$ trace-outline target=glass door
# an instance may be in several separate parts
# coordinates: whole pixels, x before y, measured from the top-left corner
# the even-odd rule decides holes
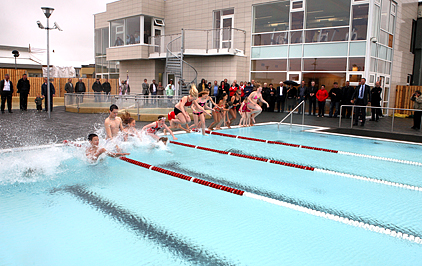
[[[221,16],[220,24],[221,34],[221,39],[220,37],[221,42],[220,44],[222,49],[226,48],[228,49],[232,48],[233,31],[234,21],[234,16],[232,13],[231,15],[227,15]]]

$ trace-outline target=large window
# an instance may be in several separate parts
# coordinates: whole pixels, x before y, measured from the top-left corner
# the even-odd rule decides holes
[[[125,44],[127,45],[136,44],[140,43],[140,18],[138,15],[137,17],[127,18],[125,21],[125,35],[126,33]]]
[[[260,83],[262,86],[264,82],[269,83],[273,83],[275,88],[276,87],[277,87],[280,81],[285,81],[287,78],[287,73],[285,72],[252,72],[251,74],[251,78],[253,81],[254,79],[256,83]]]
[[[120,20],[112,21],[111,24],[111,38],[110,45],[113,46],[120,46],[124,45],[124,38],[125,40],[124,33],[124,20],[122,19]]]
[[[306,25],[307,28],[319,28],[328,27],[345,26],[349,25],[351,0],[312,0],[310,1],[306,1],[306,16],[307,20]]]
[[[144,16],[144,43],[147,44],[149,43],[149,40],[152,35],[151,36],[152,20],[153,18],[148,16]]]
[[[109,46],[109,29],[107,28],[103,28],[101,29],[95,29],[95,52],[96,56],[102,55],[106,55],[106,48],[110,47]]]
[[[289,29],[289,18],[290,4],[290,0],[285,1],[281,1],[274,3],[254,6],[254,23],[253,32],[256,33],[263,32],[284,31]]]
[[[361,5],[354,5],[353,8],[353,14],[352,31],[350,41],[356,40],[364,40],[366,39],[367,31],[368,17],[368,13],[369,5],[367,4],[363,4]]]
[[[348,58],[307,58],[303,59],[304,71],[346,71],[347,59]]]
[[[252,60],[252,71],[286,71],[287,69],[287,59],[276,59],[272,60]]]

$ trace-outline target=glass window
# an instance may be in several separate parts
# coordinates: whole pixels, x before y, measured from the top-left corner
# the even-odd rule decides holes
[[[309,84],[309,81],[315,81],[316,85],[318,88],[322,85],[325,84],[328,91],[331,89],[334,82],[338,82],[338,83],[340,87],[344,86],[346,79],[346,73],[322,73],[313,72],[309,73],[303,73],[303,77],[302,75],[303,80],[305,80],[306,84]]]
[[[273,83],[275,88],[276,87],[277,87],[280,81],[285,81],[287,76],[287,73],[285,72],[251,72],[251,79],[258,83],[262,84],[266,82],[267,83]]]
[[[375,72],[376,71],[376,67],[377,61],[376,59],[371,57],[370,62],[370,70],[371,72]]]
[[[307,18],[306,25],[307,28],[321,28],[326,27],[345,26],[349,26],[350,14],[350,10],[351,0],[313,0],[311,1],[306,1],[306,13],[307,11],[306,18]]]
[[[290,33],[290,43],[294,44],[297,43],[303,43],[302,33],[304,32],[300,31],[293,31],[291,32]]]
[[[225,9],[227,10],[223,10],[221,11],[223,16],[227,15],[231,15],[234,14],[234,9]]]
[[[364,57],[360,58],[350,57],[349,60],[349,71],[364,71],[365,69],[365,59]]]
[[[267,45],[271,45],[288,44],[288,32],[286,31],[287,32],[271,33],[254,35],[253,38],[253,45],[256,46]]]
[[[254,24],[253,31],[254,33],[265,32],[280,31],[284,31],[289,29],[289,22],[290,0],[285,0],[274,3],[259,5],[254,6]]]
[[[303,29],[303,26],[304,12],[293,12],[291,13],[292,19],[291,30]]]
[[[95,29],[95,33],[94,31],[95,37],[94,35],[95,43],[95,54],[96,56],[101,55],[102,50],[101,33],[101,29]]]
[[[286,71],[287,69],[287,59],[279,59],[275,60],[252,60],[252,71]]]
[[[362,78],[362,75],[361,74],[355,75],[351,74],[350,76],[349,74],[349,82],[360,82]]]
[[[377,72],[380,73],[384,73],[385,71],[385,61],[379,60],[378,61],[377,68]]]
[[[102,57],[96,57],[95,60],[95,73],[102,73]]]
[[[292,5],[292,9],[298,9],[303,8],[303,2],[301,1],[297,1],[299,2],[293,2]]]
[[[350,43],[349,57],[350,56],[365,56],[366,54],[366,42],[352,42],[354,43]],[[375,56],[375,46],[373,47],[374,44],[371,41],[371,52],[374,51],[374,55],[372,56]]]
[[[304,67],[304,71],[346,71],[347,58],[305,58],[303,61]]]
[[[111,46],[120,46],[124,45],[124,20],[122,19],[120,20],[112,21],[111,24]]]
[[[386,45],[388,45],[389,34],[382,30],[380,30],[380,34],[379,43]]]
[[[302,45],[290,45],[289,48],[289,57],[292,58],[301,58],[302,56]]]
[[[394,17],[394,15],[390,15],[389,26],[388,30],[390,33],[394,33],[395,15]]]
[[[385,30],[388,30],[388,27],[389,23],[388,23],[390,12],[390,7],[391,3],[390,0],[384,0],[382,1],[381,14],[381,28]]]
[[[347,27],[343,27],[345,28],[329,29],[307,30],[306,33],[305,39],[306,43],[323,42],[345,41],[347,40],[349,32],[349,28]]]
[[[379,39],[378,36],[380,25],[380,7],[376,5],[374,5],[373,25],[372,32],[372,37]]]
[[[353,8],[353,16],[351,37],[350,40],[365,40],[367,35],[368,13],[369,6],[368,4],[364,4],[362,5],[354,5]]]
[[[304,49],[303,56],[306,57],[310,58],[321,57],[331,57],[335,56],[342,57],[346,57],[348,53],[348,44],[347,42],[343,42],[341,43],[324,43],[310,44],[306,44],[304,45]]]
[[[144,16],[144,43],[147,44],[149,43],[151,35],[152,20],[153,18],[149,16]]]
[[[136,43],[140,43],[140,17],[139,16],[135,17],[127,18],[126,21],[125,25],[126,27],[126,32],[125,44],[128,45],[134,44]]]
[[[106,48],[109,48],[109,28],[103,28],[102,31],[102,54],[105,55],[106,55]]]
[[[289,62],[289,71],[301,71],[301,59],[290,59]]]

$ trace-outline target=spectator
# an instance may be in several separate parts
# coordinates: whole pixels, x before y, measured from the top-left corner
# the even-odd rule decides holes
[[[148,82],[147,84],[147,79],[144,79],[144,82],[142,84],[142,94],[146,96],[150,94],[150,92],[149,87],[150,89]]]
[[[350,86],[350,82],[348,81],[346,81],[346,85],[341,89],[342,91],[341,105],[350,105],[351,103],[352,97],[354,92],[354,88]],[[345,117],[349,119],[351,116],[352,107],[348,106],[350,107],[343,107],[341,116],[344,118]]]
[[[277,92],[276,90],[277,98],[277,106],[278,112],[284,112],[285,102],[287,94],[287,86],[286,88],[281,80],[280,82],[280,86],[277,87]]]
[[[65,92],[68,93],[74,93],[74,87],[72,83],[72,79],[70,78],[69,78],[67,83],[65,85]],[[64,98],[68,100],[66,102],[66,104],[72,105],[74,100],[73,95],[69,95],[67,99],[66,97]]]
[[[415,111],[414,114],[414,125],[410,128],[417,130],[419,130],[421,125],[421,120],[422,108],[422,98],[421,93],[419,90],[415,92],[412,97],[411,100],[414,101],[414,107],[412,108],[416,109],[421,110],[421,111]]]
[[[1,104],[1,112],[4,113],[5,105],[6,100],[7,102],[8,111],[9,113],[13,113],[12,110],[12,100],[13,88],[13,84],[10,80],[10,78],[9,74],[5,74],[5,76],[4,80],[0,81]]]
[[[157,91],[157,95],[160,97],[164,95],[164,87],[163,87],[161,82],[158,83]]]
[[[315,85],[315,81],[313,81],[312,80],[311,85],[308,89],[308,96],[307,94],[309,101],[309,115],[311,115],[311,110],[314,117],[316,114],[316,94],[318,90],[318,89]]]
[[[210,96],[217,96],[218,94],[218,88],[219,88],[217,80],[215,80],[214,82],[214,86],[213,84],[212,88],[210,88]]]
[[[155,102],[155,98],[157,94],[158,85],[156,83],[155,79],[153,79],[151,84],[150,85],[149,90],[151,94],[152,98],[152,102],[154,103]]]
[[[321,85],[321,89],[318,90],[316,94],[316,97],[318,101],[318,117],[324,117],[325,110],[325,106],[326,100],[328,97],[329,96],[327,90],[325,89],[325,85]]]
[[[78,96],[80,103],[83,103],[83,95],[86,91],[86,89],[85,85],[82,80],[82,78],[79,78],[79,80],[76,84],[75,87],[75,92],[79,94]]]
[[[239,88],[241,92],[241,97],[243,100],[244,96],[244,92],[245,86],[246,84],[242,81],[241,80],[239,87]]]
[[[207,84],[205,79],[204,78],[200,80],[202,81],[199,83],[197,88],[198,92],[205,91],[203,90],[208,89],[208,84]]]
[[[99,78],[97,78],[95,82],[94,82],[92,86],[92,90],[94,91],[95,102],[101,102],[101,96],[102,88]]]
[[[235,82],[233,82],[231,87],[229,89],[229,98],[233,97],[237,91],[238,89],[238,87],[237,87]]]
[[[274,88],[272,83],[270,83],[269,86],[269,98],[268,96],[269,102],[268,100],[269,106],[268,111],[270,112],[274,112],[275,105],[276,99],[276,89]]]
[[[44,83],[42,84],[41,93],[45,100],[45,109],[46,113],[49,109],[48,108],[48,103],[50,103],[51,111],[52,113],[53,109],[53,98],[55,95],[55,89],[53,84],[49,81],[50,83],[50,100],[48,97],[48,89],[47,78],[44,78]]]
[[[22,78],[18,81],[17,86],[17,93],[21,94],[20,95],[20,110],[23,111],[27,111],[27,103],[28,95],[30,91],[30,83],[28,79],[27,78],[27,74],[23,74]]]
[[[269,91],[268,84],[266,83],[263,84],[262,93],[262,98],[267,102],[269,102]],[[262,110],[262,111],[267,112],[268,110],[268,108],[264,105],[261,103],[260,103]]]
[[[374,88],[372,88],[371,93],[371,106],[376,107],[380,107],[382,88],[380,87],[380,83],[381,82],[377,81]],[[375,121],[378,122],[379,120],[379,118],[382,114],[382,112],[380,108],[371,108],[371,115],[372,113],[371,121]]]
[[[122,46],[124,44],[122,39],[119,37],[118,36],[115,42],[114,46]]]
[[[250,97],[249,96],[253,91],[253,86],[251,82],[249,82],[248,82],[246,87],[245,85],[244,94],[244,98]]]
[[[340,103],[341,97],[341,90],[338,86],[338,82],[334,82],[333,86],[335,86],[330,90],[329,95],[331,100],[329,112],[329,116],[330,118],[333,117],[333,109],[335,108],[334,118],[338,118],[337,117],[339,114]]]
[[[287,100],[288,110],[290,111],[294,109],[296,105],[296,100],[297,90],[291,83],[287,92]]]
[[[229,86],[228,81],[227,79],[224,79],[224,86],[223,90],[225,91],[228,96],[229,94],[230,84]]]
[[[108,101],[111,90],[111,86],[109,82],[108,83],[108,78],[106,78],[106,80],[102,85],[102,90],[105,94],[105,96],[104,101]]]
[[[41,94],[38,94],[35,99],[35,101],[37,112],[41,112],[42,110],[42,102],[43,98],[39,95]]]
[[[298,104],[306,100],[306,97],[308,93],[308,88],[305,86],[306,84],[304,80],[302,80],[301,84],[297,91],[297,102]],[[302,107],[301,106],[298,110],[298,112],[300,115],[302,111]]]
[[[168,85],[166,86],[165,91],[166,95],[169,100],[167,103],[169,104],[172,101],[169,99],[172,99],[174,95],[175,91],[175,85],[173,84],[173,80],[170,80]]]
[[[228,94],[225,90],[225,82],[223,81],[221,81],[221,83],[218,89],[217,98],[216,102],[218,103],[219,101],[223,96],[223,95],[225,91],[228,96]]]
[[[371,95],[370,88],[369,86],[365,84],[366,80],[367,79],[363,78],[361,80],[361,85],[357,87],[356,88],[352,97],[351,103],[352,103],[358,106],[365,106],[371,102]],[[354,121],[355,121],[353,125],[358,125],[359,116],[361,120],[361,126],[364,126],[366,113],[366,107],[357,107],[355,108],[356,112],[355,114]]]

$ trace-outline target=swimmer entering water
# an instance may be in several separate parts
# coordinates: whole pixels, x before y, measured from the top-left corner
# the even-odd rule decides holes
[[[162,115],[159,115],[157,121],[144,126],[142,130],[146,132],[146,134],[150,136],[159,142],[160,140],[166,144],[167,138],[163,137],[159,138],[156,134],[159,130],[163,128],[172,134],[173,140],[177,140],[173,133],[167,126],[165,123],[166,117]]]
[[[111,139],[117,136],[119,132],[119,131],[123,131],[122,119],[116,115],[118,115],[118,106],[114,104],[113,103],[110,107],[110,112],[109,117],[105,118],[105,124],[104,122],[106,134],[106,139]]]
[[[93,162],[95,162],[101,154],[105,153],[109,156],[114,157],[129,155],[131,153],[119,153],[121,152],[115,153],[107,151],[105,148],[100,148],[98,147],[99,141],[99,137],[95,134],[89,134],[88,139],[90,145],[86,150],[86,155],[89,160]]]

